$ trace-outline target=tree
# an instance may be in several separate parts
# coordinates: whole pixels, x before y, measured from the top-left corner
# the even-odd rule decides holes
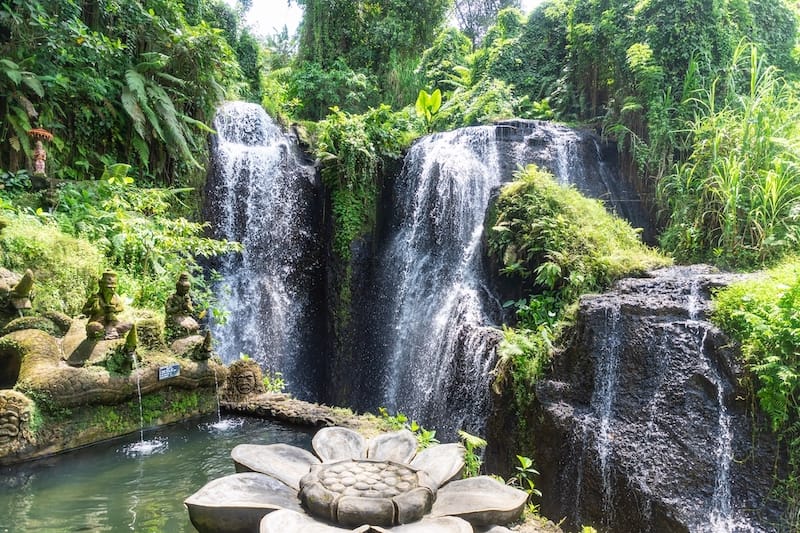
[[[521,5],[519,0],[455,0],[453,8],[453,12],[460,28],[471,40],[475,47],[479,44],[489,28],[495,21],[498,13],[502,10],[509,7],[520,8]]]
[[[297,0],[305,9],[299,43],[299,61],[318,65],[321,70],[328,71],[339,59],[347,67],[374,80],[375,84],[383,89],[382,101],[392,104],[405,105],[413,102],[417,95],[419,82],[414,73],[420,54],[432,41],[435,34],[445,20],[450,0]],[[336,105],[343,106],[341,102],[330,102],[327,106]],[[370,101],[369,105],[378,105],[378,101]]]

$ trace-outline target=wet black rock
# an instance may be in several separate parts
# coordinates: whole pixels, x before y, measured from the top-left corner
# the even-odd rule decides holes
[[[748,393],[740,384],[744,375],[731,340],[708,321],[711,291],[736,279],[733,275],[717,273],[705,267],[677,267],[654,272],[651,277],[621,280],[611,292],[582,298],[577,323],[568,345],[557,357],[550,375],[535,386],[536,402],[526,417],[528,427],[523,433],[510,415],[493,420],[493,434],[515,432],[527,441],[541,475],[536,485],[543,493],[542,512],[552,519],[566,518],[566,526],[576,528],[585,523],[617,533],[650,532],[772,531],[783,509],[769,499],[779,449],[762,416],[753,410]],[[505,459],[490,450],[489,463],[498,468]]]

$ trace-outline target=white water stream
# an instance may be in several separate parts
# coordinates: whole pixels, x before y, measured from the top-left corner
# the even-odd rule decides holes
[[[213,321],[212,332],[216,341],[216,349],[227,364],[245,354],[258,361],[263,368],[282,372],[293,392],[307,392],[297,383],[310,373],[301,368],[304,345],[303,326],[308,322],[309,290],[297,281],[298,274],[308,266],[309,258],[305,246],[309,233],[303,225],[302,214],[309,200],[303,196],[302,181],[307,178],[300,172],[289,139],[259,105],[230,101],[218,110],[214,123],[218,136],[214,154],[217,171],[209,195],[217,216],[216,232],[218,237],[239,242],[244,246],[241,255],[229,254],[221,268],[222,279],[215,291],[225,315]]]
[[[480,424],[481,403],[485,399],[492,359],[487,342],[485,301],[489,292],[485,288],[480,246],[485,213],[491,190],[501,182],[493,127],[475,127],[426,137],[414,145],[406,158],[404,171],[399,180],[402,216],[401,226],[389,245],[382,262],[387,268],[386,289],[394,292],[391,315],[394,326],[389,343],[383,403],[391,409],[398,409],[423,420],[447,421],[453,429]],[[460,410],[448,398],[448,386],[453,385],[457,373],[462,397],[467,398],[472,405]]]

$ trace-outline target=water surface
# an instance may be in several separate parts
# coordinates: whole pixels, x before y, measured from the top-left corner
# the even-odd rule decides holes
[[[138,453],[132,447],[140,440],[137,434],[22,465],[0,468],[0,532],[109,532],[129,531],[152,532],[194,532],[182,501],[212,479],[235,473],[229,450],[242,443],[265,444],[281,442],[310,449],[311,433],[259,419],[237,419],[226,428],[215,428],[216,417],[196,419],[144,432],[146,441],[160,440],[162,444],[148,453]]]

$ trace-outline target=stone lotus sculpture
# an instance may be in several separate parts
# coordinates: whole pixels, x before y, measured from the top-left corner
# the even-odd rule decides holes
[[[522,514],[528,494],[486,476],[462,479],[465,449],[459,444],[440,444],[417,453],[417,440],[411,431],[403,430],[366,440],[359,434],[344,427],[322,428],[311,441],[316,455],[302,449],[284,444],[258,445],[247,444],[236,446],[231,453],[238,473],[214,480],[185,500],[192,523],[201,532],[251,532],[270,533],[303,533],[367,532],[418,533],[435,531],[445,533],[498,532],[507,530],[500,526],[516,519]]]

